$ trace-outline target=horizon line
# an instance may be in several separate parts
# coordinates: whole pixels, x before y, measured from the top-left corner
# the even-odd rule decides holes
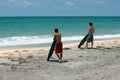
[[[120,17],[120,16],[109,16],[103,15],[105,16],[0,16],[1,17]]]

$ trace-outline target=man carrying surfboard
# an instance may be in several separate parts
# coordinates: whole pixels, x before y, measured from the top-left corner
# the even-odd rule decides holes
[[[59,60],[59,64],[62,60],[62,56],[63,48],[62,50],[63,46],[61,39],[61,35],[56,27],[54,31],[55,33],[54,34],[54,38],[53,38],[56,43],[55,49],[55,53],[57,56]]]
[[[88,43],[91,42],[91,48],[93,48],[93,33],[95,32],[93,26],[93,25],[90,21],[89,25],[88,34],[86,45],[86,48],[88,48]]]

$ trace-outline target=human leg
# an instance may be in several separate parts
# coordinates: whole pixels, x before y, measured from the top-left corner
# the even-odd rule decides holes
[[[59,63],[63,62],[62,61],[62,56],[63,56],[61,51],[60,56]]]
[[[86,42],[86,48],[88,48],[88,42]]]
[[[60,60],[60,58],[59,53],[55,53],[59,60]]]
[[[61,60],[63,55],[61,51],[60,56],[60,58]]]
[[[91,48],[93,48],[93,42],[91,42]]]

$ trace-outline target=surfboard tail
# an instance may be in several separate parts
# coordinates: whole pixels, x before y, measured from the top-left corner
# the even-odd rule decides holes
[[[49,61],[49,58],[47,58],[47,61]]]
[[[88,34],[85,35],[85,36],[81,41],[78,46],[79,49],[85,42],[87,40]]]
[[[47,60],[48,62],[51,57],[54,51],[54,49],[56,42],[54,40],[53,42],[50,49],[48,55]]]
[[[80,48],[80,45],[77,47]]]

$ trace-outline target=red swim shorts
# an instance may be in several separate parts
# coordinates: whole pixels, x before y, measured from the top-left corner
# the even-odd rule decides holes
[[[63,46],[61,41],[60,43],[56,43],[55,53],[58,53],[63,52],[63,48],[62,50]]]

